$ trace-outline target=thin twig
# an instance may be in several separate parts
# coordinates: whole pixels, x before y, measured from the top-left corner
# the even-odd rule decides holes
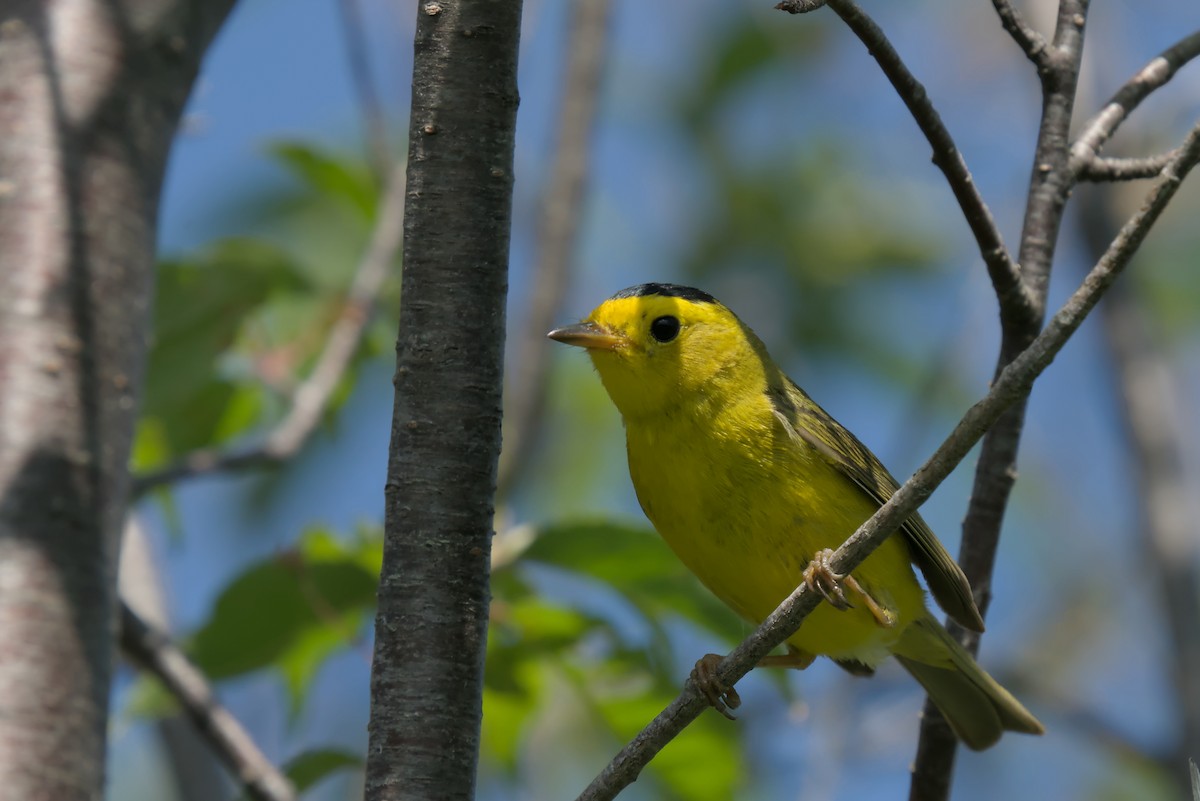
[[[1078,176],[1079,181],[1102,182],[1117,182],[1152,178],[1158,175],[1165,166],[1178,155],[1178,148],[1170,151],[1151,156],[1131,158],[1097,157],[1089,160],[1081,166]]]
[[[849,574],[927,499],[1009,406],[1026,397],[1035,379],[1044,371],[1127,264],[1188,173],[1200,158],[1200,125],[1190,135],[1178,159],[1169,166],[1149,194],[1143,208],[1127,222],[1095,267],[1029,347],[1000,372],[988,393],[968,410],[939,448],[888,501],[835,552],[831,566],[838,574]],[[634,781],[653,756],[698,716],[708,704],[689,679],[682,692],[613,759],[579,797],[579,801],[608,801]],[[820,596],[802,584],[745,640],[720,662],[715,674],[720,682],[732,688],[759,660],[791,635],[820,602]]]
[[[1018,45],[1033,64],[1038,68],[1039,72],[1045,70],[1048,66],[1047,43],[1043,36],[1029,25],[1014,7],[1010,0],[992,0],[995,9],[1005,30]]]
[[[385,116],[372,73],[369,60],[370,50],[367,43],[360,4],[360,0],[342,0],[338,3],[351,77],[362,113],[368,156],[377,176],[386,176],[393,161]]]
[[[164,633],[147,624],[123,602],[120,609],[120,642],[122,651],[142,668],[154,674],[179,703],[228,769],[242,784],[249,795],[258,801],[294,801],[296,795],[291,783],[258,748],[249,735],[232,714],[216,699],[214,691],[203,674]]]
[[[1200,55],[1200,31],[1196,31],[1168,48],[1140,70],[1123,85],[1100,112],[1083,126],[1082,131],[1071,146],[1070,168],[1074,174],[1079,175],[1097,158],[1102,148],[1123,122],[1146,97],[1169,81],[1182,66]]]
[[[816,10],[826,5],[826,0],[781,0],[774,8],[794,15],[808,13]]]
[[[1050,276],[1065,206],[1074,180],[1068,164],[1068,137],[1079,77],[1089,0],[1062,0],[1059,5],[1053,42],[1040,75],[1043,101],[1018,254],[1022,278],[1032,309],[1011,310],[1000,298],[1001,344],[996,370],[997,376],[1033,342],[1042,325]],[[960,544],[959,561],[972,587],[981,613],[986,616],[991,597],[991,582],[1006,506],[1016,479],[1018,454],[1027,400],[1022,398],[1002,416],[983,439]],[[936,706],[927,699],[910,784],[909,801],[942,801],[948,798],[958,743]],[[972,655],[978,652],[979,637],[950,620],[946,627]]]
[[[853,0],[828,0],[828,4],[863,42],[903,101],[932,147],[934,164],[943,172],[973,234],[997,295],[1005,308],[1018,315],[1033,315],[1033,307],[1017,265],[1013,262],[990,210],[983,199],[962,155],[923,86],[909,70],[882,30]]]
[[[541,211],[537,261],[529,281],[531,301],[523,316],[513,369],[507,380],[504,443],[498,468],[497,497],[504,498],[526,463],[536,441],[536,430],[543,416],[550,351],[545,345],[545,333],[556,321],[567,287],[568,266],[575,248],[588,179],[593,127],[606,59],[610,25],[608,0],[590,0],[574,5],[571,33],[566,43],[568,59],[561,97],[557,150]]]
[[[228,449],[208,448],[188,454],[175,464],[136,478],[132,484],[135,498],[156,487],[207,474],[227,472],[279,463],[295,455],[315,430],[339,382],[359,348],[380,291],[401,244],[405,193],[404,166],[401,162],[392,169],[371,237],[347,293],[340,315],[331,328],[323,349],[312,371],[293,394],[288,414],[258,443]]]

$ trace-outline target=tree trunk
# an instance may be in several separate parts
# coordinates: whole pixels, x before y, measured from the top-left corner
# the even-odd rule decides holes
[[[0,703],[0,799],[101,799],[113,635],[115,553],[126,505],[127,463],[141,378],[153,276],[157,200],[169,144],[203,52],[233,2],[172,0],[43,2],[36,0],[1,0],[0,5]]]
[[[432,0],[418,4],[409,156],[400,329],[397,347],[396,389],[386,493],[385,548],[378,603],[366,793],[367,799],[473,799],[481,712],[482,671],[489,603],[488,579],[496,468],[500,442],[500,406],[516,104],[516,67],[521,5],[519,0]]]

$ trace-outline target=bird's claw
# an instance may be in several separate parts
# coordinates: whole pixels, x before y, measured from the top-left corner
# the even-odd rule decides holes
[[[845,596],[841,583],[845,577],[832,569],[831,563],[834,551],[830,549],[824,549],[816,554],[811,562],[805,569],[803,573],[804,582],[809,589],[820,593],[826,601],[839,610],[853,609],[853,605]]]
[[[741,704],[740,696],[734,688],[725,686],[716,676],[716,670],[723,657],[716,654],[707,654],[697,661],[690,675],[691,680],[712,706],[717,711],[729,720],[736,720],[730,710],[737,709]]]

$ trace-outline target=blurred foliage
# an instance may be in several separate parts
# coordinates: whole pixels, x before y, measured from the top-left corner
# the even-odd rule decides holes
[[[373,613],[379,571],[382,564],[382,539],[379,529],[361,529],[350,542],[337,539],[328,531],[316,529],[305,532],[295,548],[251,567],[232,580],[218,598],[207,623],[194,634],[189,652],[209,677],[220,680],[264,668],[276,669],[283,676],[293,711],[303,703],[312,680],[321,664],[338,649],[360,645],[364,618]]]
[[[954,376],[930,371],[929,360],[916,361],[890,328],[896,322],[885,315],[863,313],[864,308],[885,308],[891,303],[886,286],[941,280],[948,249],[938,222],[921,213],[916,189],[864,173],[853,146],[797,113],[793,76],[818,75],[829,55],[825,24],[767,27],[747,17],[720,39],[696,69],[698,77],[680,99],[677,117],[684,139],[697,150],[694,162],[708,188],[681,258],[681,270],[688,280],[723,295],[727,278],[752,274],[776,297],[786,298],[787,343],[775,345],[776,356],[786,360],[790,352],[804,353],[806,358],[847,364],[912,389],[934,382],[953,383]]]
[[[565,685],[581,700],[587,715],[577,723],[618,743],[626,741],[678,694],[680,676],[676,674],[667,622],[682,619],[729,644],[741,638],[742,625],[693,578],[652,531],[639,527],[594,520],[559,524],[539,530],[519,529],[500,538],[518,543],[499,547],[495,559],[492,608],[485,677],[482,746],[484,755],[515,778],[519,775],[522,742]],[[339,650],[363,647],[362,633],[370,624],[382,556],[382,531],[377,527],[363,527],[347,538],[322,529],[307,530],[294,548],[248,567],[228,584],[187,646],[191,657],[212,680],[224,680],[269,670],[282,678],[294,715],[300,712],[321,666]],[[702,718],[653,762],[648,771],[660,798],[697,798],[700,787],[729,798],[744,781],[736,729],[714,714]],[[626,606],[637,610],[650,642],[632,641],[614,621],[620,615],[591,613],[550,598],[540,590],[535,566],[606,584]],[[327,773],[356,764],[341,752],[321,751],[299,756],[292,766],[306,787]],[[132,694],[128,713],[138,716],[166,715],[174,709],[149,680]]]
[[[360,769],[364,763],[361,756],[344,751],[333,749],[320,749],[305,752],[288,761],[284,768],[285,773],[292,782],[297,793],[304,793],[325,778],[338,771],[352,769]]]
[[[133,452],[133,469],[145,472],[199,448],[222,444],[256,433],[285,414],[292,390],[303,380],[341,312],[344,297],[377,211],[377,183],[362,164],[299,143],[280,143],[268,152],[295,183],[285,190],[263,189],[259,197],[241,199],[246,235],[217,241],[199,252],[160,261],[145,399]],[[383,314],[370,326],[358,361],[391,350],[394,314]],[[328,413],[334,415],[354,382],[353,368],[343,379]],[[379,302],[385,308],[396,307],[399,281],[392,279]]]

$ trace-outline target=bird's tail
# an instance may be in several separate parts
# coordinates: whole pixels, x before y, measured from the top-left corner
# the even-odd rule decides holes
[[[1044,734],[1044,727],[1022,704],[978,665],[972,657],[937,620],[928,614],[906,627],[893,652],[898,660],[923,687],[960,739],[972,750],[983,750],[996,743],[1004,730],[1033,734]]]

